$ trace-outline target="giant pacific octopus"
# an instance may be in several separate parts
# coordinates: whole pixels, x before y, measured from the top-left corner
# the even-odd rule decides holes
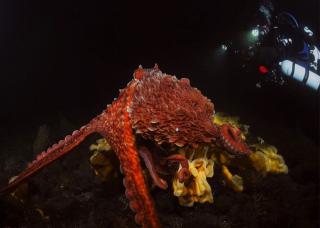
[[[158,219],[145,177],[143,173],[140,158],[143,160],[155,185],[163,189],[168,187],[163,175],[168,174],[174,163],[179,166],[179,181],[184,182],[190,177],[187,159],[182,155],[174,152],[163,153],[167,145],[178,148],[186,146],[194,148],[201,144],[210,144],[221,147],[235,155],[246,155],[251,152],[241,137],[239,130],[227,124],[220,126],[213,124],[214,106],[210,99],[204,96],[198,89],[191,86],[187,78],[176,79],[178,78],[161,72],[156,64],[154,68],[148,69],[139,68],[134,71],[133,78],[124,89],[120,90],[119,96],[103,112],[81,128],[38,155],[36,159],[19,175],[5,187],[0,190],[1,193],[13,191],[17,186],[42,169],[57,159],[68,153],[88,136],[93,133],[99,133],[107,140],[115,152],[120,161],[120,168],[124,175],[123,183],[126,189],[126,196],[129,201],[130,208],[135,212],[135,221],[143,227],[153,228],[160,227],[160,223]]]

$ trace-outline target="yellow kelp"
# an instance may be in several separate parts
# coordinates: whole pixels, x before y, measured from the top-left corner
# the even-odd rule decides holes
[[[240,123],[240,118],[235,116],[229,116],[223,113],[217,112],[212,118],[213,123],[219,126],[225,124],[229,124],[234,127],[240,129],[241,129],[241,136],[245,141],[246,137],[245,137],[248,133],[249,126]]]
[[[204,202],[214,203],[212,188],[208,182],[208,178],[214,177],[214,168],[219,168],[227,186],[237,192],[244,191],[244,181],[242,177],[236,173],[232,173],[230,167],[235,168],[234,170],[248,171],[254,169],[264,176],[268,173],[288,173],[288,168],[283,158],[274,146],[266,144],[263,140],[253,137],[249,137],[249,126],[241,124],[238,117],[232,117],[222,113],[216,113],[212,120],[217,125],[229,124],[237,128],[241,129],[241,137],[245,140],[247,137],[255,143],[246,142],[252,151],[251,155],[238,157],[231,154],[216,145],[201,145],[196,149],[192,149],[188,147],[181,148],[177,153],[184,155],[188,160],[189,170],[191,174],[190,179],[184,182],[180,182],[178,178],[178,172],[182,169],[181,164],[172,179],[173,193],[178,199],[180,205],[189,207],[193,206],[195,202],[206,203]],[[92,144],[89,150],[95,151],[89,160],[96,174],[103,180],[107,180],[111,173],[116,177],[118,173],[114,170],[115,164],[115,156],[110,146],[105,139],[99,139],[96,144]],[[260,141],[259,144],[255,142]]]
[[[230,167],[236,168],[236,170],[249,170],[253,168],[259,173],[264,176],[268,173],[288,173],[288,168],[282,156],[277,151],[275,147],[267,144],[260,139],[261,143],[251,143],[247,141],[248,146],[251,148],[252,152],[249,156],[244,156],[238,157],[232,155],[215,145],[212,147],[201,146],[190,153],[189,149],[182,149],[178,152],[188,157],[189,169],[192,176],[188,182],[184,183],[180,183],[177,177],[177,175],[173,177],[173,185],[174,195],[179,198],[179,204],[183,206],[193,206],[194,202],[198,202],[202,203],[206,202],[213,203],[213,196],[211,187],[206,179],[213,177],[215,167],[221,169],[221,172],[226,184],[232,189],[237,192],[240,192],[244,190],[244,182],[242,177],[238,174],[234,174],[230,171]],[[243,139],[255,137],[249,137],[249,126],[241,124],[238,117],[232,117],[218,112],[212,119],[215,124],[219,126],[225,124],[229,124],[242,130],[241,136]],[[259,141],[258,139],[254,141]]]
[[[204,203],[206,202],[213,203],[213,196],[211,187],[206,179],[213,177],[214,173],[214,157],[208,157],[208,147],[200,147],[197,151],[193,151],[190,156],[186,156],[188,159],[189,168],[191,175],[191,177],[189,181],[185,183],[180,183],[176,174],[173,178],[173,185],[174,195],[179,198],[179,204],[183,206],[187,206],[191,207],[196,202]],[[182,150],[178,151],[183,154],[186,154],[186,152]],[[177,172],[179,172],[181,166],[180,166]]]
[[[275,147],[271,145],[269,145],[263,142],[264,143],[255,144],[251,145],[252,150],[254,151],[249,157],[251,161],[253,166],[258,172],[263,174],[264,176],[268,173],[273,173],[277,174],[282,173],[288,173],[288,168],[282,156],[280,155]]]
[[[96,175],[102,180],[105,181],[112,175],[114,176],[112,177],[117,177],[118,174],[114,168],[113,158],[114,154],[111,148],[111,147],[106,140],[107,139],[101,138],[103,139],[98,139],[95,144],[90,145],[90,150],[93,151],[93,155],[90,157],[90,161],[91,165],[94,170]]]

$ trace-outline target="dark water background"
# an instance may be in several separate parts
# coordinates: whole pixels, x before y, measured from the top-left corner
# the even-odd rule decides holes
[[[146,67],[152,67],[156,61],[163,72],[190,78],[192,84],[213,100],[216,110],[239,116],[243,122],[251,126],[251,132],[277,147],[287,162],[290,171],[289,175],[268,177],[254,188],[238,195],[226,189],[215,189],[216,204],[188,209],[176,208],[177,201],[164,200],[169,197],[158,191],[154,192],[156,201],[168,203],[160,206],[160,216],[171,218],[184,227],[189,227],[201,220],[205,227],[222,227],[224,223],[234,227],[265,227],[269,224],[285,227],[318,227],[319,177],[319,96],[295,83],[283,87],[267,86],[257,90],[255,86],[256,74],[242,71],[232,58],[217,62],[214,53],[220,43],[235,36],[247,25],[256,6],[256,1],[161,2],[127,3],[121,1],[89,2],[75,2],[69,1],[50,3],[39,1],[1,1],[0,6],[0,102],[1,184],[9,177],[21,171],[25,164],[33,158],[32,145],[39,126],[45,123],[50,129],[52,142],[84,124],[97,114],[118,95],[118,89],[123,88],[131,78],[133,70],[140,64]],[[85,149],[78,156],[74,154],[38,176],[38,184],[47,186],[46,190],[38,190],[32,205],[44,203],[57,227],[74,225],[81,220],[83,227],[96,226],[102,221],[104,227],[120,227],[119,222],[112,220],[115,215],[109,211],[118,205],[109,198],[118,199],[123,192],[120,182],[111,193],[103,193],[99,181],[95,179],[86,159]],[[319,3],[315,0],[293,3],[288,0],[275,3],[278,10],[288,10],[312,28],[319,36]],[[13,205],[4,200],[1,209],[4,219],[2,225],[45,226],[43,222],[21,205]],[[267,214],[258,215],[253,205],[253,196],[258,191],[268,200],[262,207]],[[69,179],[74,180],[66,193],[48,190],[64,178]],[[125,209],[119,209],[118,220],[130,221],[132,214]],[[92,197],[86,201],[81,201],[81,193],[87,193]],[[90,139],[81,148],[86,148],[90,143]],[[46,178],[54,183],[42,183]],[[93,211],[93,215],[88,219],[88,213]],[[65,178],[63,170],[69,171]],[[166,224],[172,224],[170,218]]]

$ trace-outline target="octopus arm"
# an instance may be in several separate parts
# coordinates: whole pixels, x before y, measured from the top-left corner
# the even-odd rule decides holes
[[[56,144],[39,154],[37,156],[35,160],[28,164],[28,167],[21,173],[17,176],[11,179],[8,185],[0,189],[0,194],[4,194],[11,191],[23,182],[40,171],[44,168],[72,150],[72,149],[78,145],[89,135],[96,131],[96,119],[93,119],[90,123],[84,126],[79,130],[74,131],[71,135],[66,136],[63,140],[61,140]]]

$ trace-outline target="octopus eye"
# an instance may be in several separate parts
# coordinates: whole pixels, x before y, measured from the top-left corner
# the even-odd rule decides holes
[[[235,141],[236,141],[236,138],[233,131],[229,128],[227,131],[228,135]]]

